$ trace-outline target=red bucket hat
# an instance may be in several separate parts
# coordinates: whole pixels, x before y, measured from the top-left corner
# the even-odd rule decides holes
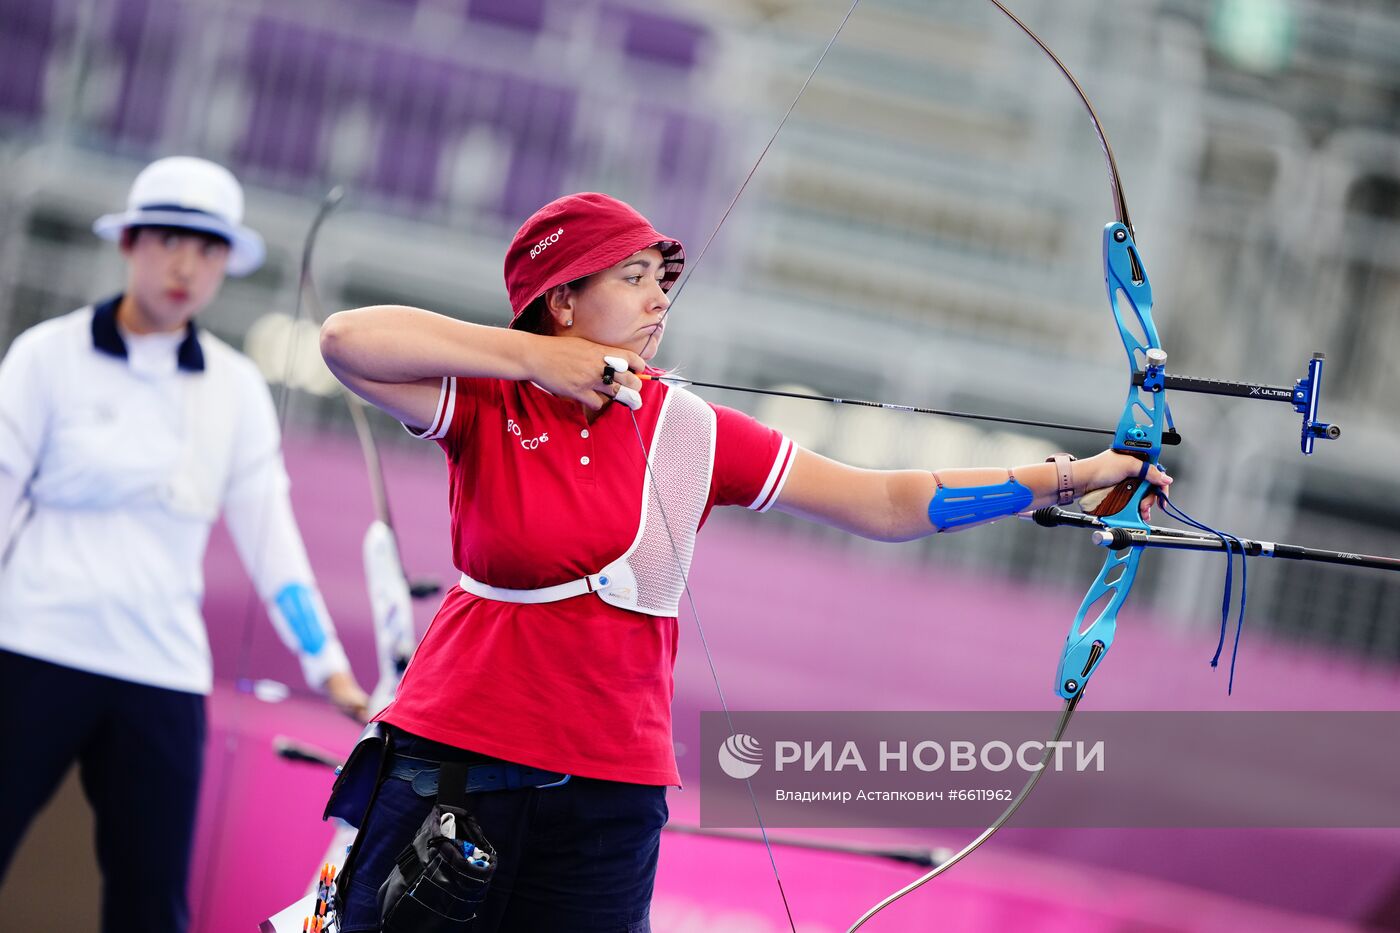
[[[679,277],[684,264],[684,249],[679,240],[659,234],[645,218],[628,204],[604,194],[586,192],[561,197],[538,210],[518,229],[505,256],[504,273],[513,314],[511,326],[515,325],[528,305],[550,289],[605,269],[649,246],[660,248],[664,261],[663,290],[669,291]]]

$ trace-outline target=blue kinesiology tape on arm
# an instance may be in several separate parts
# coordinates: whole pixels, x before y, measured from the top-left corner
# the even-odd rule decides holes
[[[285,586],[276,594],[275,603],[303,652],[309,655],[317,655],[326,643],[325,627],[321,623],[317,602],[308,586],[301,583],[293,583]]]

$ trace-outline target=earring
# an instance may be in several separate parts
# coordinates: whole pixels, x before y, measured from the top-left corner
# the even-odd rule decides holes
[[[573,323],[573,321],[568,319],[565,323],[566,328],[567,327],[571,327]]]

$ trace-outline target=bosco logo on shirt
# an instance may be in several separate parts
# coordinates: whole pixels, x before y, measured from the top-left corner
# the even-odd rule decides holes
[[[524,449],[529,450],[537,449],[542,444],[548,442],[549,438],[547,433],[542,433],[536,437],[528,438],[523,437],[521,426],[512,419],[507,419],[507,423],[506,428],[509,433],[519,439],[520,446]]]

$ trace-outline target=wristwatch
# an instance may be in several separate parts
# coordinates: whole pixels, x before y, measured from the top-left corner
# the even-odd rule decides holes
[[[1057,478],[1058,505],[1070,505],[1075,500],[1075,494],[1071,463],[1077,459],[1069,453],[1061,452],[1046,458],[1046,462],[1056,464]]]

